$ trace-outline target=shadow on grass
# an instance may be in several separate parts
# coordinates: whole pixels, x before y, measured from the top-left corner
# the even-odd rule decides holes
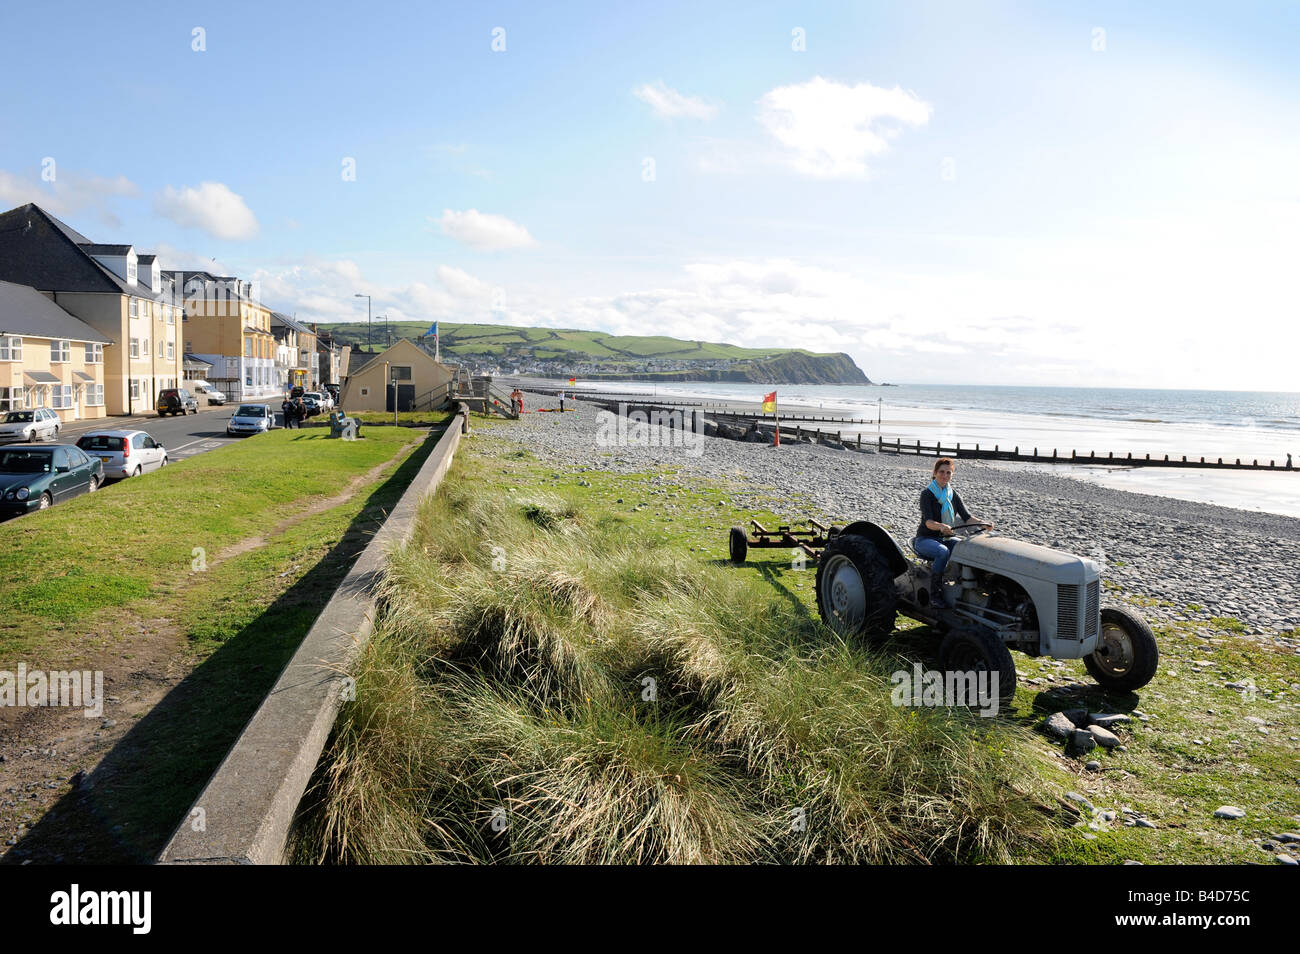
[[[4,859],[10,863],[152,863],[242,731],[351,566],[411,482],[437,442],[434,436],[420,445],[384,483],[374,488],[341,538],[302,578],[195,668],[121,739],[80,787],[57,802]]]

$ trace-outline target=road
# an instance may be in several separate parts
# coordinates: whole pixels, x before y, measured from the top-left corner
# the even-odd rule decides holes
[[[227,422],[237,405],[226,404],[219,406],[200,406],[198,415],[160,417],[152,412],[130,416],[110,416],[102,419],[66,422],[61,426],[58,441],[62,443],[74,443],[84,433],[103,430],[143,430],[166,448],[169,461],[177,461],[244,439],[228,437],[225,430]]]

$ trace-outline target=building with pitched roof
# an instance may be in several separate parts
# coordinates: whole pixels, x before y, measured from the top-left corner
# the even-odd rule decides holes
[[[53,302],[50,298],[31,287],[0,281],[0,414],[13,410],[47,407],[55,410],[64,421],[105,417],[104,350],[111,340]]]
[[[32,202],[0,214],[0,280],[33,288],[104,337],[100,383],[104,389],[104,407],[106,414],[133,414],[152,409],[160,389],[178,386],[182,377],[183,331],[173,286],[165,279],[155,256],[139,254],[132,245],[96,244]],[[83,403],[79,407],[59,409],[89,415],[93,406]]]
[[[233,402],[272,397],[281,392],[275,366],[275,340],[271,330],[271,309],[258,300],[254,283],[232,276],[217,276],[202,270],[174,270],[163,273],[172,283],[183,304],[186,351],[213,365],[207,379]]]

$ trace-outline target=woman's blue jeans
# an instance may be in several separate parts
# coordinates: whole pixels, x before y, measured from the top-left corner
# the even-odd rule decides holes
[[[942,574],[951,555],[956,540],[943,540],[925,537],[918,537],[913,540],[912,545],[915,552],[924,559],[932,560],[932,572],[937,575]]]

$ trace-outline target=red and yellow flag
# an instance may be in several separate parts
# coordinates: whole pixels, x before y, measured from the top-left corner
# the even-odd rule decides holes
[[[570,377],[568,380],[568,386],[572,386],[576,385],[576,377]]]
[[[775,413],[777,406],[777,392],[773,391],[765,396],[762,403],[762,413]]]

